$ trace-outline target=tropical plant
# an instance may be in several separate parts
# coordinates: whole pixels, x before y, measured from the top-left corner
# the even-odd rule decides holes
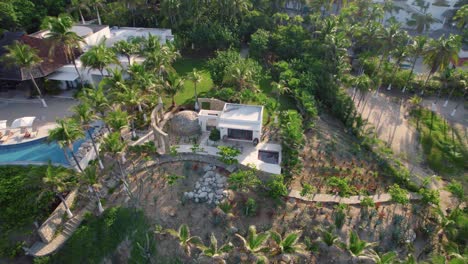
[[[250,225],[252,226],[249,226],[248,233],[246,237],[241,236],[240,234],[235,234],[236,237],[239,238],[242,243],[242,249],[246,252],[258,258],[263,259],[265,258],[263,254],[264,253],[269,251],[269,249],[267,245],[266,247],[266,242],[268,238],[268,233],[257,233],[256,227],[254,225]]]
[[[71,119],[59,119],[55,122],[57,123],[57,127],[49,131],[48,140],[50,142],[56,141],[63,150],[66,158],[68,159],[68,151],[72,156],[75,164],[80,171],[83,172],[83,170],[74,152],[74,148],[73,146],[74,142],[85,137],[85,135],[79,124],[75,120]]]
[[[287,87],[285,82],[281,80],[282,81],[276,82],[272,82],[271,84],[273,93],[276,94],[276,98],[277,102],[280,102],[280,96],[291,92],[291,88]]]
[[[288,190],[286,184],[284,183],[284,179],[283,175],[272,175],[270,179],[267,182],[265,186],[268,196],[276,200],[277,200],[288,195]]]
[[[199,71],[198,72],[196,68],[194,68],[192,72],[189,73],[188,78],[194,85],[195,99],[195,109],[197,112],[200,108],[199,101],[198,103],[197,85],[203,80],[202,76]]]
[[[416,31],[420,34],[427,32],[430,28],[431,24],[435,23],[437,20],[433,17],[431,13],[420,14],[418,13],[412,13],[411,15],[411,19],[407,19],[406,23],[407,23],[408,26],[414,27]]]
[[[460,51],[462,43],[461,40],[461,36],[457,35],[451,35],[447,38],[441,36],[438,40],[434,39],[430,40],[429,44],[424,54],[423,61],[430,69],[427,77],[421,90],[421,94],[423,94],[427,86],[429,80],[435,72],[445,70],[452,62],[456,65],[458,62],[458,52]]]
[[[168,229],[166,230],[170,235],[179,240],[179,244],[183,249],[185,253],[189,256],[191,255],[191,249],[194,247],[198,247],[202,245],[202,241],[200,237],[196,236],[191,236],[189,227],[185,224],[182,224],[177,231],[173,229]]]
[[[44,19],[41,27],[50,31],[46,35],[46,39],[50,40],[52,44],[49,51],[51,54],[56,51],[57,48],[61,48],[65,54],[66,57],[69,62],[71,61],[80,79],[81,85],[83,89],[84,87],[82,76],[80,71],[77,66],[76,61],[76,50],[81,51],[81,45],[84,45],[85,43],[84,39],[71,30],[74,23],[73,19],[67,15],[61,15],[58,17],[47,17]]]
[[[83,15],[83,11],[89,12],[90,10],[88,5],[88,1],[74,0],[71,1],[71,6],[69,10],[70,11],[75,11],[77,10],[81,19],[82,24],[86,24],[86,22]]]
[[[71,175],[69,171],[63,170],[59,170],[53,167],[49,161],[47,169],[43,178],[43,182],[46,186],[46,190],[50,190],[54,192],[59,198],[64,206],[66,211],[69,218],[73,218],[73,214],[70,209],[63,195],[64,193],[69,191],[72,183],[70,180]]]
[[[217,154],[221,157],[219,157],[220,161],[221,161],[229,165],[236,164],[238,163],[238,161],[236,157],[241,154],[241,151],[238,149],[233,147],[227,146],[218,146],[218,150],[219,150]]]
[[[7,51],[0,59],[2,61],[9,67],[17,67],[26,71],[34,86],[35,87],[44,108],[48,106],[42,96],[42,93],[35,80],[33,73],[33,69],[37,66],[41,64],[42,60],[38,55],[38,51],[28,45],[16,41],[10,45],[5,47]]]
[[[256,174],[256,170],[254,169],[249,169],[245,170],[239,170],[231,174],[229,178],[228,179],[229,184],[229,188],[233,190],[243,192],[247,192],[252,189],[253,189],[261,184],[261,182],[258,178]]]
[[[400,188],[401,187],[397,184],[395,184],[389,187],[389,194],[391,195],[391,199],[392,201],[402,205],[405,205],[409,203],[409,195],[407,190]]]
[[[284,237],[279,233],[275,231],[270,231],[269,233],[270,237],[274,242],[275,245],[273,251],[273,255],[286,254],[305,254],[306,250],[305,245],[299,242],[302,232],[303,231],[292,231],[285,234]]]
[[[233,243],[229,242],[219,247],[218,246],[218,242],[214,234],[215,233],[211,233],[210,240],[210,245],[208,246],[201,246],[202,252],[202,254],[211,258],[214,260],[222,260],[223,255],[233,250],[234,248]]]
[[[110,153],[117,164],[120,172],[120,179],[123,183],[124,189],[129,197],[133,198],[132,192],[129,188],[129,185],[127,181],[127,175],[124,169],[122,164],[126,162],[125,156],[125,152],[127,146],[125,142],[121,140],[121,134],[118,132],[113,132],[107,136],[104,140],[102,149],[106,152]]]
[[[99,214],[102,214],[104,211],[101,201],[100,194],[99,193],[100,188],[102,187],[99,181],[99,174],[97,170],[97,167],[93,164],[89,164],[80,175],[80,179],[84,184],[88,186],[88,190],[90,194],[96,198],[98,209]]]
[[[162,81],[162,89],[165,94],[171,97],[172,101],[172,107],[176,106],[175,98],[176,94],[184,90],[184,79],[180,77],[175,73],[170,72],[165,80]]]
[[[320,236],[318,237],[318,241],[320,241],[324,243],[329,247],[330,247],[338,243],[340,239],[339,240],[339,236],[334,233],[333,228],[331,225],[330,227],[326,229],[322,227],[321,229],[320,227]]]
[[[405,92],[407,87],[413,76],[415,66],[416,66],[417,59],[422,55],[423,55],[426,49],[427,41],[428,40],[426,36],[416,36],[408,47],[408,53],[411,54],[412,60],[412,64],[411,69],[405,84],[401,92]]]
[[[102,25],[101,16],[99,11],[100,7],[101,9],[105,7],[105,4],[106,0],[88,0],[90,5],[93,7],[96,12],[96,16],[99,25]]]
[[[126,67],[130,67],[132,64],[131,62],[132,56],[136,55],[139,53],[140,45],[138,41],[138,39],[131,39],[127,41],[123,40],[117,41],[112,47],[112,48],[115,52],[115,53],[123,55],[127,58],[128,62],[128,66]]]
[[[358,258],[361,256],[365,255],[371,247],[375,245],[375,243],[369,243],[365,241],[360,239],[358,235],[355,231],[351,231],[349,235],[349,241],[347,245],[345,245],[345,249],[349,251],[354,258]]]
[[[92,47],[84,54],[80,58],[81,62],[83,63],[83,67],[89,67],[91,71],[91,69],[96,69],[100,72],[102,77],[104,78],[104,68],[108,66],[113,63],[118,64],[119,62],[115,53],[111,48],[106,47],[105,40],[103,40],[97,45]]]
[[[105,118],[105,121],[107,125],[111,128],[113,132],[119,132],[124,128],[128,127],[128,121],[129,119],[127,111],[123,111],[118,107],[112,111],[108,112]]]
[[[393,251],[388,252],[384,253],[377,252],[373,250],[369,249],[368,252],[367,256],[376,264],[391,264],[395,263],[395,259],[397,258],[397,253]]]
[[[316,188],[313,186],[309,184],[305,183],[302,184],[302,190],[301,188],[300,194],[302,197],[307,196],[311,194],[316,191]]]
[[[92,142],[93,148],[96,154],[96,158],[97,158],[100,169],[104,169],[104,166],[100,156],[99,153],[93,133],[91,130],[91,125],[97,118],[93,110],[87,103],[81,103],[73,108],[74,118],[80,123],[83,128],[87,133]]]

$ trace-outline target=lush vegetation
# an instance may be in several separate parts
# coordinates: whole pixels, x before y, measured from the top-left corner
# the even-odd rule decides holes
[[[430,168],[442,175],[454,175],[462,172],[467,169],[468,150],[465,141],[459,133],[459,131],[453,128],[447,121],[437,114],[425,109],[419,108],[412,111],[413,120],[422,138],[420,138],[424,154]]]
[[[43,179],[46,175],[47,166],[0,166],[0,212],[0,231],[2,235],[0,239],[0,256],[5,257],[9,257],[21,253],[21,246],[16,253],[16,241],[11,241],[9,236],[16,237],[21,237],[30,232],[34,221],[40,223],[48,217],[52,210],[54,210],[59,201],[53,191],[48,189],[46,185],[43,183]],[[68,172],[68,170],[59,167],[55,173]]]
[[[49,263],[98,263],[105,257],[110,257],[118,245],[127,238],[131,241],[132,247],[130,263],[140,263],[145,260],[144,253],[137,245],[137,242],[143,246],[146,244],[146,235],[149,230],[149,226],[142,211],[130,208],[114,207],[107,210],[99,217],[88,216],[80,227],[75,232],[65,245],[57,254],[50,258]],[[154,253],[154,242],[150,248],[152,253]]]

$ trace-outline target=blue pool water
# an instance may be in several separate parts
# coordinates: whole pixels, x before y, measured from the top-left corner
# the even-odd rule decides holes
[[[37,140],[15,145],[4,146],[0,146],[0,162],[22,162],[26,161],[37,162],[46,162],[50,161],[53,163],[57,163],[67,165],[69,165],[69,163],[65,157],[64,152],[56,142],[47,143],[46,138],[42,138]],[[74,152],[76,152],[81,144],[85,141],[83,138],[82,140],[76,141],[73,146]],[[87,139],[89,136],[86,132]],[[69,155],[71,160],[71,155]]]

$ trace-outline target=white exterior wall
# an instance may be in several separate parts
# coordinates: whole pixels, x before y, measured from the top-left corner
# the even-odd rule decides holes
[[[95,46],[101,42],[102,40],[110,38],[111,36],[110,30],[108,26],[91,35],[84,38],[85,41],[88,46]]]

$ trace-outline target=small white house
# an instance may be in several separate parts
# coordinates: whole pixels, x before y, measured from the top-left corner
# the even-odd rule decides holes
[[[199,115],[199,121],[202,131],[208,131],[215,127],[220,130],[220,135],[223,140],[230,140],[249,141],[254,143],[255,145],[259,143],[261,138],[262,132],[263,110],[263,106],[238,104],[226,103],[222,111],[206,110],[200,110]]]

